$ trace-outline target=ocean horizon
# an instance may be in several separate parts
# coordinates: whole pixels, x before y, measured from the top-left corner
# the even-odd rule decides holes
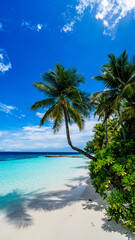
[[[1,151],[0,154],[0,161],[4,161],[9,160],[6,158],[9,158],[10,161],[10,158],[14,157],[18,159],[21,157],[24,157],[24,159],[27,155],[28,157],[32,157],[36,156],[34,157],[41,155],[41,156],[44,155],[44,156],[49,155],[72,155],[70,156],[74,155],[72,156],[78,155],[76,156],[81,156],[81,154],[77,152],[56,152],[58,151],[54,152],[41,152],[43,151],[39,152],[41,151],[32,152],[28,151],[29,152],[17,151]]]

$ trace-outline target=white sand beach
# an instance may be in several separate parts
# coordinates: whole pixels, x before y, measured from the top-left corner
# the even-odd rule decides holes
[[[76,177],[68,184],[64,185],[62,190],[53,191],[47,196],[43,193],[39,194],[34,200],[32,198],[31,204],[27,207],[20,210],[10,215],[3,219],[0,219],[0,240],[42,240],[77,240],[95,240],[99,239],[104,240],[131,240],[135,239],[135,235],[130,232],[127,228],[118,224],[112,220],[110,222],[105,214],[104,206],[105,208],[105,203],[95,191],[90,181],[87,168],[85,171],[85,175]]]

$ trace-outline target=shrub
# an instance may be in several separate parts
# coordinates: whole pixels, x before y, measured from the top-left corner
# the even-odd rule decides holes
[[[90,142],[89,140],[86,144],[86,147],[84,149],[87,153],[92,154],[90,153],[94,153],[94,141],[92,139]]]
[[[96,154],[97,162],[91,161],[89,168],[93,184],[97,192],[106,199],[107,203],[107,207],[106,208],[107,214],[116,220],[116,222],[121,222],[125,224],[133,231],[135,231],[135,150],[133,141],[127,142],[122,140],[119,142],[117,142],[111,145],[107,148],[101,151]]]

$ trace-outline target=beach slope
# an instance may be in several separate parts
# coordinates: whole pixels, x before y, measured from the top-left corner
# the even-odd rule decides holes
[[[45,240],[43,239],[52,240],[94,240],[99,239],[108,240],[127,240],[125,239],[131,240],[135,239],[135,235],[134,235],[126,228],[117,223],[112,220],[110,221],[105,214],[105,203],[95,191],[88,176],[86,177],[79,177],[75,179],[71,183],[66,185],[64,189],[55,192],[51,192],[48,196],[41,195],[40,199],[36,199],[29,205],[28,209],[23,210],[23,212],[14,213],[10,216],[0,222],[1,229],[0,234],[0,240],[40,240]]]

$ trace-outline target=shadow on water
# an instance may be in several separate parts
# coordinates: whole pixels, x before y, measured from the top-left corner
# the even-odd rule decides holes
[[[23,228],[28,227],[33,224],[33,220],[31,214],[30,215],[30,210],[41,211],[39,210],[46,211],[52,211],[58,209],[60,209],[77,201],[80,196],[80,191],[83,192],[85,187],[81,185],[83,180],[84,181],[88,179],[84,177],[73,178],[69,180],[76,181],[78,181],[79,185],[79,188],[74,186],[74,185],[69,184],[65,184],[68,190],[58,191],[33,193],[29,194],[25,194],[22,192],[16,190],[4,196],[0,196],[0,211],[4,213],[6,216],[6,221],[11,224],[18,228]]]
[[[19,228],[22,227],[26,227],[32,225],[32,218],[27,212],[27,211],[26,207],[29,201],[27,197],[27,195],[24,195],[19,191],[16,190],[12,192],[7,194],[7,195],[0,197],[0,211],[4,212],[6,215],[6,220],[14,225]]]
[[[81,165],[83,166],[78,166],[72,168],[79,169],[88,169],[88,165]]]
[[[84,163],[89,165],[90,164],[90,160],[85,160]]]
[[[105,203],[95,191],[90,181],[87,177],[80,176],[80,177],[71,178],[71,184],[66,184],[67,189],[62,191],[54,191],[47,193],[43,192],[28,194],[24,194],[18,191],[14,191],[4,196],[0,197],[0,210],[6,214],[6,218],[7,222],[13,225],[18,228],[25,228],[33,225],[33,221],[32,216],[30,210],[39,211],[52,211],[57,209],[61,209],[65,207],[74,203],[80,199],[82,206],[83,211],[88,211],[92,210],[102,212],[105,207]],[[108,221],[107,215],[102,218],[102,229],[106,232],[118,232],[122,235],[128,232],[127,239],[131,240],[135,239],[134,235],[126,228],[120,225],[118,226],[116,222],[112,220]],[[79,187],[72,185],[72,182],[78,183]],[[85,187],[82,183],[86,182]],[[87,191],[84,189],[88,186]]]
[[[79,177],[72,178],[68,179],[71,181],[75,181],[73,182],[79,181],[80,184],[82,181],[86,181],[88,179],[85,177],[81,176]]]

